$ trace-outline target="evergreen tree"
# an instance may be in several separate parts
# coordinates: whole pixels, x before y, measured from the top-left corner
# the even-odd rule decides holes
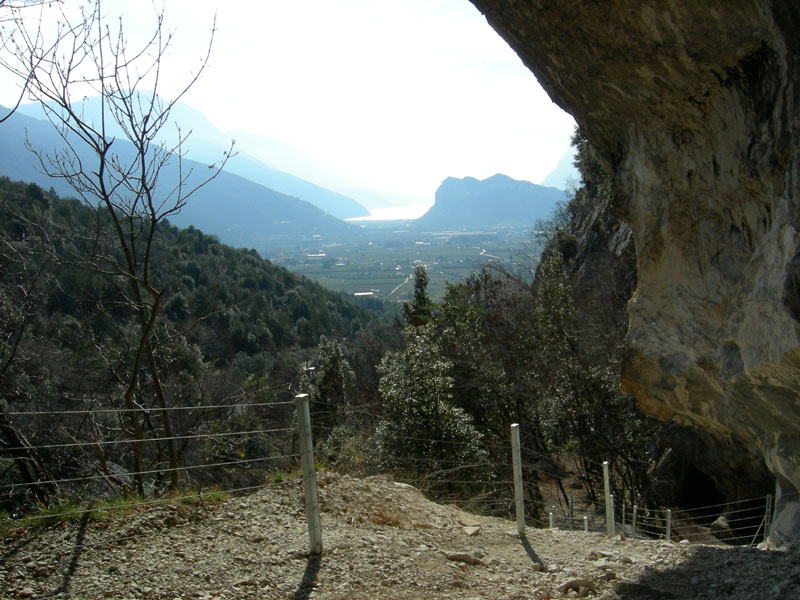
[[[339,341],[322,336],[314,357],[311,362],[312,367],[306,370],[300,387],[304,392],[309,394],[310,408],[314,430],[314,439],[320,440],[335,427],[345,422],[350,395],[354,384],[355,375],[346,357],[344,345]]]
[[[474,467],[486,462],[487,454],[481,447],[482,436],[474,426],[472,418],[452,403],[453,379],[451,375],[452,363],[443,357],[441,349],[434,339],[433,325],[406,328],[406,348],[400,351],[388,353],[383,359],[379,368],[381,375],[379,387],[384,403],[384,418],[376,432],[381,463],[385,467],[412,474],[433,474],[463,467]]]
[[[403,305],[403,311],[407,325],[418,326],[422,326],[430,322],[434,305],[429,296],[427,290],[430,279],[424,266],[417,266],[414,271],[414,290],[412,303]]]

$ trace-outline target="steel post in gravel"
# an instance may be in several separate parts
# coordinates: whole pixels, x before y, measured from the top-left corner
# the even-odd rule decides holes
[[[313,445],[308,398],[308,394],[297,394],[295,398],[297,411],[300,442],[301,460],[305,494],[306,513],[308,526],[309,540],[309,552],[313,555],[318,555],[322,553],[321,529],[318,498],[317,493],[315,468],[313,452]]]
[[[520,441],[519,424],[511,424],[511,430],[512,452],[512,461],[514,482],[517,530],[520,537],[525,536],[525,517],[522,478],[521,448]]]
[[[667,542],[671,541],[671,530],[672,512],[669,508],[666,511],[666,525],[665,538]]]
[[[613,537],[614,534],[613,509],[612,499],[610,489],[609,462],[604,460],[603,465],[604,487],[606,522],[607,537]]]

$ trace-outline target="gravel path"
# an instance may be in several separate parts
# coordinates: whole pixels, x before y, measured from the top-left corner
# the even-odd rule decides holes
[[[164,505],[108,521],[61,525],[30,537],[23,531],[0,541],[0,599],[9,600],[36,598],[176,600],[219,600],[307,598],[352,600],[446,598],[473,599],[517,598],[534,599],[577,597],[647,599],[692,598],[757,600],[800,598],[800,553],[693,545],[656,541],[609,539],[601,534],[530,529],[522,542],[512,521],[471,515],[428,501],[416,489],[378,477],[359,479],[327,473],[319,477],[324,551],[320,558],[309,557],[301,482],[289,481],[206,508],[178,505]]]

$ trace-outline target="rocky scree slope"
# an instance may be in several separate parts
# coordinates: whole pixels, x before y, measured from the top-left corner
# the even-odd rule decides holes
[[[526,539],[520,542],[514,522],[468,514],[457,508],[430,503],[417,489],[379,477],[359,479],[327,473],[318,477],[324,549],[321,557],[309,557],[302,484],[299,480],[286,481],[257,492],[206,507],[165,503],[128,516],[79,524],[65,524],[33,535],[22,530],[0,542],[0,598],[11,600],[39,598],[174,600],[220,600],[310,598],[346,600],[441,598],[480,599],[510,598],[531,599],[590,597],[604,599],[784,599],[800,596],[800,554],[756,549],[701,546],[650,540],[611,539],[599,533],[528,529]]]
[[[632,228],[637,258],[637,287],[628,304],[629,324],[622,375],[623,391],[634,396],[644,413],[698,430],[706,443],[696,463],[727,500],[768,493],[777,478],[780,498],[773,536],[775,543],[792,544],[800,540],[800,394],[800,237],[798,128],[800,87],[800,5],[790,0],[733,0],[722,6],[710,0],[669,2],[614,0],[600,3],[584,0],[566,5],[535,0],[472,0],[536,75],[555,102],[573,115],[615,177],[615,210]]]

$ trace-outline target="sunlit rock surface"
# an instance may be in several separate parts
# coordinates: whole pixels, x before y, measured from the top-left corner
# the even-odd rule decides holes
[[[798,249],[798,131],[800,88],[800,4],[794,0],[662,1],[623,0],[559,2],[533,0],[472,0],[536,75],[555,102],[574,115],[618,180],[615,211],[631,225],[637,254],[638,285],[628,305],[629,321],[622,386],[649,415],[698,428],[716,451],[709,475],[723,488],[760,480],[759,465],[765,464],[779,481],[782,497],[773,540],[783,544],[800,537],[800,512],[790,505],[800,487],[800,253]]]

